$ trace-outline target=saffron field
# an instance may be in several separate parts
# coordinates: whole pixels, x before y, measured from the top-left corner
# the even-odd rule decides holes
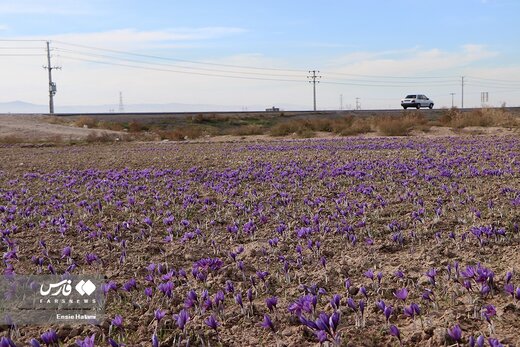
[[[81,325],[17,326],[0,328],[1,346],[156,346],[193,345],[216,346],[368,346],[519,345],[520,339],[520,138],[511,136],[368,138],[220,143],[134,143],[32,148],[6,145],[0,148],[0,247],[4,274],[100,274],[106,277],[106,321],[99,326]]]

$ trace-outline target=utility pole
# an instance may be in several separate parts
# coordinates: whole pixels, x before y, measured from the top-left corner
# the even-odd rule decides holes
[[[48,41],[46,42],[47,52],[47,61],[48,65],[43,67],[48,70],[49,92],[49,113],[52,114],[54,113],[54,103],[53,98],[56,93],[56,85],[52,80],[52,70],[55,69],[61,69],[61,67],[52,66],[51,63],[50,46],[50,42]]]
[[[464,78],[466,77],[462,76],[461,79],[461,109],[465,108],[464,107]]]
[[[343,110],[343,94],[340,94],[340,110]]]
[[[455,93],[451,92],[453,93],[450,93],[452,102],[451,104],[451,108],[455,107],[454,106],[454,97]]]
[[[356,97],[356,110],[360,110],[361,108],[360,101],[359,103],[360,98],[358,97]]]
[[[308,82],[313,84],[313,108],[315,112],[316,110],[316,83],[318,83],[320,82],[315,80],[322,77],[315,74],[320,72],[319,71],[313,70],[311,71],[308,72],[313,74],[312,75],[306,77],[312,79]]]

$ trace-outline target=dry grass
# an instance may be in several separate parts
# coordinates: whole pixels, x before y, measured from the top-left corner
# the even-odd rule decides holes
[[[182,127],[176,128],[169,130],[157,130],[155,131],[161,140],[169,140],[180,141],[199,138],[204,135],[204,131],[201,127],[191,126]]]
[[[474,126],[479,127],[505,127],[510,128],[517,127],[520,125],[518,117],[516,117],[504,109],[485,108],[474,110],[470,112],[462,112],[455,108],[445,110],[439,120],[442,125],[451,127],[457,129]]]
[[[96,119],[92,117],[84,116],[80,116],[74,123],[75,126],[81,127],[96,128],[98,123]]]
[[[97,124],[97,128],[102,129],[110,130],[115,131],[122,131],[125,129],[123,125],[120,123],[101,120]]]
[[[373,120],[374,127],[377,129],[380,134],[387,136],[405,136],[409,135],[411,131],[415,128],[421,127],[425,126],[428,122],[422,114],[418,112],[414,112],[412,113],[404,113],[400,116],[396,116],[374,117]]]

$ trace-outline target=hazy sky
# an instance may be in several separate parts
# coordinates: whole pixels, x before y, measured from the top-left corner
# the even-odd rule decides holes
[[[423,93],[435,100],[436,107],[451,106],[453,92],[455,107],[461,104],[461,76],[465,76],[465,106],[481,106],[481,91],[489,92],[489,105],[520,106],[520,24],[518,20],[520,1],[516,0],[364,0],[265,0],[257,1],[241,0],[149,0],[0,0],[0,40],[38,40],[36,41],[0,41],[0,57],[3,85],[0,102],[19,100],[42,104],[47,103],[47,87],[45,40],[51,40],[52,63],[63,68],[52,72],[58,89],[55,101],[58,110],[60,105],[117,104],[120,90],[126,104],[149,103],[174,103],[236,105],[239,109],[282,105],[286,108],[312,108],[312,86],[308,82],[308,70],[319,70],[320,82],[317,86],[317,102],[320,109],[339,109],[342,94],[343,108],[354,108],[358,96],[361,108],[398,108],[400,99],[410,93]]]

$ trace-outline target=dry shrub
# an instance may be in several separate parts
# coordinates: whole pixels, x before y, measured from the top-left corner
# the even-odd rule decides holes
[[[75,125],[79,127],[82,127],[86,126],[89,128],[94,128],[97,126],[97,122],[95,118],[86,116],[81,116],[75,121]]]
[[[204,122],[205,118],[206,119],[203,114],[199,113],[201,114],[199,114],[192,116],[191,121],[194,123],[200,123]]]
[[[372,131],[372,128],[368,119],[354,119],[352,123],[350,123],[350,125],[344,127],[339,131],[337,133],[343,136],[349,136],[367,133]]]
[[[143,124],[139,122],[135,121],[131,121],[128,126],[128,131],[134,133],[144,131],[149,129]]]
[[[55,116],[47,116],[43,117],[43,120],[51,124],[68,125],[69,123],[66,118]]]
[[[176,128],[169,130],[157,130],[156,132],[159,136],[161,140],[165,140],[165,139],[169,140],[180,141],[190,139],[195,139],[200,137],[205,133],[201,127],[189,126],[187,127],[182,127]]]
[[[115,131],[123,131],[124,129],[123,125],[121,123],[105,121],[99,121],[97,125],[98,128],[103,129]]]
[[[470,111],[471,112],[461,112],[457,110],[451,110],[447,111],[441,116],[440,120],[442,124],[448,126],[459,129],[472,126],[481,127],[489,127],[493,126],[502,127],[510,127],[508,128],[519,126],[518,118],[503,109],[482,108]]]
[[[298,137],[303,138],[311,138],[315,136],[317,134],[312,129],[306,128],[300,128],[296,133]]]
[[[307,120],[307,122],[306,127],[314,131],[328,132],[332,132],[333,130],[333,122],[331,119],[323,118],[319,118],[315,119],[311,119]]]
[[[336,120],[332,124],[332,131],[337,134],[344,136],[348,136],[360,134],[365,133],[372,131],[369,119],[365,118],[360,118],[351,116],[347,116]]]
[[[427,124],[427,120],[421,113],[417,112],[407,113],[397,117],[393,116],[378,117],[374,117],[373,121],[376,128],[381,134],[388,136],[405,136],[409,135],[411,130],[415,128],[423,126]]]
[[[230,135],[241,136],[260,135],[264,133],[264,129],[262,126],[256,125],[244,125],[235,128],[230,131]]]
[[[273,136],[285,136],[293,134],[298,132],[300,129],[302,125],[297,121],[286,121],[278,123],[271,127],[270,131],[270,135]]]

